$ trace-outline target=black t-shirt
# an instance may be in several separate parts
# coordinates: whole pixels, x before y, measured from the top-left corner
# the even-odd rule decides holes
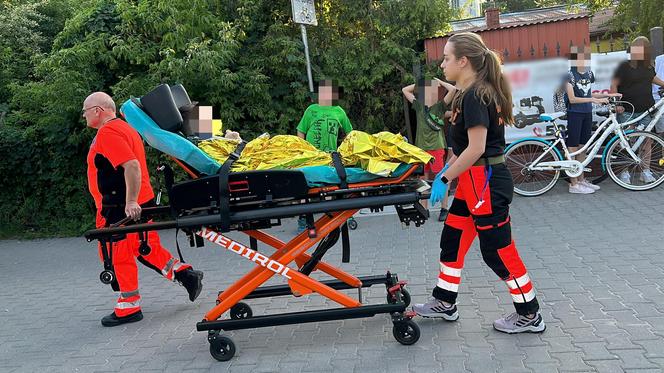
[[[488,129],[486,141],[485,152],[481,157],[492,157],[502,155],[505,147],[505,143],[504,126],[499,124],[499,119],[495,104],[486,105],[482,103],[480,99],[476,94],[475,89],[471,88],[465,94],[462,101],[460,111],[456,113],[456,117],[452,124],[450,131],[452,139],[452,146],[454,154],[458,156],[468,147],[468,129],[478,125],[482,125]]]
[[[652,66],[638,66],[636,69],[631,66],[630,61],[624,61],[618,67],[613,77],[619,80],[619,84],[617,88],[619,93],[623,94],[622,100],[629,102],[633,105],[636,113],[644,112],[649,108],[655,104],[652,94],[652,81],[655,76],[655,72]],[[631,107],[626,104],[626,110],[630,111]]]

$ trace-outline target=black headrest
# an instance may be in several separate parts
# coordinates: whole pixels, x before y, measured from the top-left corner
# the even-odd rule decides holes
[[[170,85],[170,89],[174,99],[176,106],[180,109],[187,107],[193,104],[192,103],[185,89],[180,83],[176,85]]]
[[[179,131],[183,123],[183,119],[174,98],[170,88],[167,84],[162,84],[146,94],[141,98],[141,102],[143,109],[156,123],[161,128],[168,131],[175,132]]]

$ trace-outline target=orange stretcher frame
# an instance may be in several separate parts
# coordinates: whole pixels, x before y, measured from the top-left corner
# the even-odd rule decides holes
[[[419,338],[419,329],[412,319],[414,313],[405,311],[411,299],[404,287],[406,283],[398,280],[396,274],[388,273],[384,275],[357,277],[323,261],[322,256],[338,239],[342,227],[359,211],[359,207],[340,211],[326,212],[303,232],[286,242],[260,230],[242,230],[252,241],[252,247],[248,247],[218,232],[214,226],[199,225],[192,233],[207,241],[211,242],[254,262],[256,266],[218,295],[216,305],[206,313],[202,321],[197,324],[197,331],[207,331],[211,354],[216,360],[227,361],[235,355],[235,345],[231,339],[220,334],[221,330],[232,330],[372,316],[383,313],[390,314],[394,325],[393,334],[397,341],[407,345],[415,343]],[[304,296],[315,292],[339,304],[340,308],[260,316],[253,317],[250,307],[241,301],[248,299],[285,295]],[[368,182],[349,184],[344,190],[362,189],[402,184],[421,166],[415,164],[398,178],[378,179]],[[381,284],[386,286],[388,304],[379,305],[362,305],[361,288]],[[308,194],[314,198],[339,190],[339,186],[309,188]],[[152,230],[173,228],[174,221],[126,228]],[[275,252],[268,256],[254,249],[253,244],[259,241],[273,248]],[[288,284],[260,287],[276,274],[284,278]],[[199,175],[179,159],[172,159],[195,180]],[[319,271],[331,276],[332,280],[317,280],[309,276],[312,271]],[[354,299],[339,290],[358,289],[358,299]],[[220,319],[226,311],[230,311],[230,319]],[[327,245],[322,254],[316,254],[321,245]],[[326,241],[333,232],[336,236],[332,243]],[[99,237],[101,229],[86,237]],[[307,251],[318,244],[316,251],[310,255]],[[419,204],[418,198],[409,202]],[[355,192],[347,192],[351,195],[360,196]],[[297,268],[288,267],[294,262]],[[302,270],[309,265],[309,271]],[[390,202],[395,197],[389,196]]]
[[[339,228],[359,210],[350,210],[322,216],[315,223],[316,237],[310,238],[307,231],[302,232],[287,243],[259,230],[243,231],[247,235],[277,250],[270,256],[268,260],[275,261],[284,266],[294,262],[299,268],[312,258],[306,252],[335,229]],[[218,295],[218,304],[205,314],[204,321],[216,320],[223,314],[272,277],[276,273],[263,266],[257,266]],[[299,296],[316,292],[346,307],[360,307],[360,302],[309,277],[295,272],[291,272],[297,279],[289,279],[289,284],[294,295]],[[336,267],[321,261],[316,266],[313,270],[319,270],[341,281],[354,288],[362,288],[362,282],[356,277]],[[412,165],[400,177],[352,184],[348,184],[348,189],[352,189],[401,183],[412,175],[417,169],[419,165]],[[341,189],[336,185],[309,189],[309,194],[314,195]],[[193,178],[198,177],[187,165],[175,158],[170,157]],[[244,245],[243,252],[254,251]],[[200,230],[197,234],[205,238]]]

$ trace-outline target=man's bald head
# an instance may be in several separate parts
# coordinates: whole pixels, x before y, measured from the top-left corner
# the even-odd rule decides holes
[[[115,113],[116,111],[116,107],[115,103],[111,97],[107,94],[103,92],[95,92],[90,95],[85,99],[84,103],[84,107],[88,107],[99,106],[105,109],[107,109]]]
[[[87,125],[92,128],[98,129],[106,122],[116,117],[116,107],[112,98],[107,94],[103,92],[94,92],[85,99],[83,104],[82,115],[86,120]]]

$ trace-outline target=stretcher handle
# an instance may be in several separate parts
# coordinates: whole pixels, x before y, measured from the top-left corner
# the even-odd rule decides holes
[[[158,206],[156,207],[147,207],[142,209],[141,212],[142,217],[144,217],[152,215],[156,215],[162,213],[170,213],[170,206]],[[131,217],[127,216],[121,220],[109,226],[111,228],[116,228],[126,224],[132,220]]]
[[[397,205],[413,204],[421,199],[429,198],[429,194],[423,194],[416,192],[401,193],[366,197],[351,198],[303,204],[265,208],[259,208],[254,210],[233,212],[227,215],[231,223],[238,223],[256,220],[277,219],[297,216],[307,214],[325,213],[357,209]],[[185,216],[177,218],[177,220],[147,224],[135,224],[130,226],[111,228],[97,229],[88,231],[83,235],[89,240],[107,237],[112,235],[157,230],[210,226],[218,226],[221,222],[220,214]]]

